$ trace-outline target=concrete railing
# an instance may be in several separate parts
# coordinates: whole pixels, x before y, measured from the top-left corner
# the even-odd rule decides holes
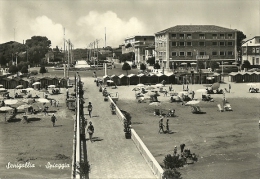
[[[132,130],[131,128],[131,138],[140,152],[150,168],[152,168],[151,169],[155,176],[156,174],[156,178],[161,179],[162,179],[163,173],[164,172],[162,168],[156,160],[148,149],[138,135],[133,128]],[[119,117],[122,123],[123,124],[125,116],[124,115],[121,111],[113,101],[111,97],[109,95],[108,97],[109,101],[114,104],[114,105],[116,109],[116,113]]]

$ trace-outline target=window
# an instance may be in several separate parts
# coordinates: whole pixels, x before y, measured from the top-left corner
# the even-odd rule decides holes
[[[233,38],[233,34],[228,34],[228,38],[231,39]]]
[[[256,53],[259,53],[259,48],[256,48]]]
[[[172,56],[177,56],[177,52],[172,52]]]
[[[245,46],[243,49],[243,54],[246,54],[247,52],[247,48]]]
[[[212,34],[212,38],[215,39],[217,39],[217,34]]]
[[[177,46],[177,42],[172,42],[172,46]]]
[[[146,38],[144,38],[144,41],[146,41]]]
[[[252,57],[252,65],[255,65],[255,57]]]
[[[184,34],[181,34],[179,35],[180,39],[184,39]]]
[[[176,34],[172,34],[172,38],[175,39],[176,39],[177,35]]]
[[[228,54],[229,55],[233,55],[233,51],[228,51],[227,55]]]
[[[192,46],[192,42],[186,42],[186,46]]]
[[[199,42],[199,46],[205,46],[205,42]]]
[[[183,52],[179,52],[179,56],[184,56],[186,54]]]
[[[255,48],[252,48],[252,53],[255,53]]]
[[[225,46],[225,42],[220,42],[220,46]]]
[[[225,34],[220,34],[220,39],[225,39]]]
[[[199,38],[201,39],[205,39],[205,34],[199,34]]]
[[[213,51],[212,54],[213,56],[217,56],[217,52],[215,51]]]
[[[256,65],[259,65],[259,58],[256,58]]]
[[[217,42],[212,42],[212,46],[217,46],[218,45]]]
[[[187,34],[187,39],[192,39],[192,35],[191,34]]]
[[[207,53],[203,52],[199,52],[199,55],[205,55]]]
[[[192,56],[192,52],[187,52],[187,56]]]
[[[225,55],[225,52],[224,51],[220,51],[220,55],[223,56]]]
[[[185,42],[179,42],[179,46],[185,46]]]
[[[233,46],[233,42],[227,42],[228,47],[229,46]]]

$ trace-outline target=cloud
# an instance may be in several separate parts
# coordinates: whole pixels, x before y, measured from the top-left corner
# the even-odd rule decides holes
[[[34,36],[46,36],[50,41],[51,39],[52,47],[53,48],[57,46],[62,47],[63,47],[63,36],[64,32],[63,31],[63,27],[61,24],[53,22],[52,20],[45,16],[39,16],[30,22],[29,25],[31,32],[31,34],[34,34]]]
[[[139,35],[148,35],[143,33],[146,33],[146,28],[143,22],[142,22],[135,17],[131,17],[131,18],[127,20],[119,18],[116,13],[112,12],[113,11],[108,11],[104,13],[99,13],[95,11],[90,11],[85,17],[80,17],[76,23],[78,27],[79,32],[76,38],[79,44],[85,43],[85,47],[88,47],[89,43],[97,39],[101,39],[99,47],[103,47],[105,42],[105,30],[106,32],[106,45],[116,47],[121,44],[122,44],[125,38],[130,36]],[[81,39],[85,39],[84,43]]]

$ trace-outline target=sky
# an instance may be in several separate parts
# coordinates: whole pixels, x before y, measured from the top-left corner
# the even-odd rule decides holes
[[[52,48],[58,47],[64,49],[64,38],[71,41],[75,49],[78,48],[90,48],[90,44],[95,41],[96,47],[103,47],[108,46],[117,47],[123,43],[126,37],[138,35],[153,35],[157,32],[178,25],[215,25],[228,28],[241,30],[249,39],[260,34],[260,0],[165,0],[0,0],[0,44],[11,41],[16,41],[22,43],[34,36],[46,36],[52,43]]]

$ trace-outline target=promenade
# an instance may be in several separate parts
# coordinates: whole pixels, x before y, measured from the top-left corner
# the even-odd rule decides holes
[[[87,108],[84,108],[85,117],[88,121],[92,121],[95,128],[95,131],[93,136],[94,142],[92,143],[87,139],[87,145],[88,159],[91,166],[90,179],[95,178],[145,178],[147,179],[152,178],[156,178],[131,139],[126,139],[123,130],[123,126],[117,115],[112,115],[110,111],[110,102],[104,102],[104,98],[98,89],[99,89],[94,82],[94,78],[87,78],[81,77],[82,82],[84,83],[83,88],[85,91],[84,95],[85,101],[84,107],[86,107],[90,101],[93,106],[92,118],[89,118]]]

